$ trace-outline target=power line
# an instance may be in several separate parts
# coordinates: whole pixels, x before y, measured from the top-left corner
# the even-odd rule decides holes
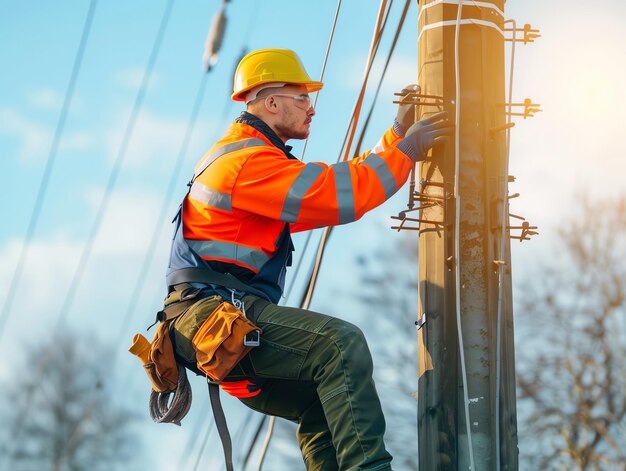
[[[346,134],[337,161],[341,161],[343,153],[343,161],[347,160],[350,150],[352,140],[355,132],[359,117],[361,107],[370,72],[385,28],[391,5],[391,2],[385,12],[386,1],[382,0],[380,6],[376,25],[372,40],[368,59],[360,93],[355,103]],[[333,227],[326,227],[318,244],[316,259],[309,279],[308,288],[303,296],[301,307],[307,310],[312,299],[318,276],[326,244]]]
[[[208,73],[204,73],[202,77],[197,90],[189,121],[173,169],[170,174],[170,177],[157,222],[152,233],[151,239],[131,295],[129,304],[123,319],[118,337],[123,343],[123,335],[135,310],[154,256],[159,239],[168,217],[169,203],[175,193],[182,166],[195,126],[206,88]],[[120,352],[121,346],[115,350]]]
[[[95,219],[72,280],[58,316],[57,328],[61,327],[71,308],[86,266],[90,256],[103,219],[107,211],[111,196],[124,161],[126,154],[136,123],[139,113],[143,104],[149,81],[161,47],[164,34],[170,18],[174,0],[168,0],[159,27],[143,77],[121,143],[116,159],[105,188],[105,192],[97,212]]]
[[[60,115],[57,124],[40,184],[38,190],[23,244],[18,259],[8,290],[7,296],[0,315],[0,341],[6,324],[10,316],[12,307],[19,284],[21,280],[25,263],[38,223],[39,219],[58,152],[60,141],[64,131],[82,62],[90,33],[97,4],[97,0],[92,0],[89,6],[75,58]]]
[[[100,226],[101,221],[107,209],[109,200],[125,155],[136,120],[143,101],[151,73],[158,55],[166,27],[170,17],[173,4],[173,0],[169,0],[160,23],[148,62],[121,145],[112,171],[110,175],[105,194],[100,206],[86,245],[81,256],[80,261],[58,317],[55,331],[59,330],[69,309],[70,309],[84,269]],[[13,432],[14,441],[18,442],[27,418],[36,388],[28,391],[28,396],[25,401],[25,406],[19,416],[20,418]],[[43,357],[36,368],[36,375],[40,377],[50,361],[50,357]],[[11,452],[7,458],[10,462],[13,457]]]
[[[370,107],[359,138],[356,145],[355,154],[360,154],[360,149],[372,116],[373,116],[373,111],[376,105],[385,76],[399,38],[401,32],[403,28],[407,13],[411,3],[411,0],[406,0],[404,8],[391,46],[382,72]]]
[[[351,143],[355,133],[359,115],[369,76],[393,2],[393,0],[391,0],[388,5],[386,0],[381,0],[371,44],[366,68],[360,93],[356,101],[338,159],[341,160],[341,155],[345,147],[343,160],[346,161],[350,151]],[[327,241],[332,229],[331,227],[326,227],[318,244],[318,249],[312,272],[309,281],[309,286],[303,297],[300,307],[303,309],[308,309],[312,298]],[[261,471],[263,462],[271,440],[276,418],[271,417],[269,422],[265,440],[259,461],[258,471]]]

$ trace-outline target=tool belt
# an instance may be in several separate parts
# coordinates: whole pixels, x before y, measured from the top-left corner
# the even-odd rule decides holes
[[[186,280],[181,283],[176,283],[175,290],[169,294],[164,310],[157,312],[157,322],[161,321],[152,343],[148,342],[142,335],[136,333],[129,351],[140,358],[151,382],[153,390],[150,400],[150,412],[154,420],[158,422],[170,421],[179,424],[188,411],[191,403],[191,393],[184,368],[180,363],[206,375],[214,418],[223,446],[227,471],[232,471],[232,443],[219,397],[219,389],[218,385],[253,347],[260,344],[259,336],[263,332],[251,321],[255,319],[255,311],[259,312],[270,303],[262,298],[257,298],[248,309],[253,319],[248,319],[242,311],[229,302],[223,301],[211,310],[192,337],[191,344],[195,353],[195,366],[181,359],[175,350],[170,332],[171,324],[187,313],[193,314],[192,307],[202,313],[202,303],[216,302],[205,295],[206,288],[193,288],[188,282],[195,281],[206,282],[207,280]],[[238,397],[248,397],[260,393],[260,388],[251,392],[247,386],[236,383],[236,391],[226,388],[229,393],[235,392]],[[182,392],[185,396],[178,410],[171,414],[171,409]],[[225,288],[238,289],[237,283],[230,284]],[[175,390],[174,397],[170,404],[169,395]],[[193,274],[202,274],[202,270],[194,269]],[[238,391],[246,387],[246,391]]]
[[[244,313],[229,302],[224,301],[210,312],[193,337],[192,343],[196,358],[196,369],[203,373],[211,380],[217,382],[221,382],[239,362],[258,342],[251,342],[249,337],[258,337],[263,331],[247,318]],[[148,342],[141,334],[136,334],[133,339],[133,344],[129,350],[141,359],[154,391],[163,393],[175,391],[179,375],[176,357],[170,334],[170,324],[189,310],[193,305],[208,301],[203,294],[204,288],[194,288],[187,284],[181,284],[168,296],[167,305],[157,313],[157,322],[160,321],[152,342]]]

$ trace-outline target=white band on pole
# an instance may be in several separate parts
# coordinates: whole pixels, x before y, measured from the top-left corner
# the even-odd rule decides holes
[[[502,17],[504,18],[504,13],[498,6],[494,4],[489,2],[468,0],[464,0],[463,5],[466,6],[475,6],[480,8],[484,8],[494,10]],[[451,4],[458,5],[460,0],[437,0],[423,5],[420,9],[418,16],[418,22],[423,12],[432,7],[436,6],[440,4]]]
[[[490,22],[482,20],[474,19],[464,19],[460,21],[461,26],[462,25],[472,24],[476,25],[489,27],[495,30],[503,36],[504,36],[504,31],[497,24]],[[418,43],[421,38],[422,34],[426,31],[437,28],[441,27],[450,26],[456,26],[457,22],[454,20],[450,20],[446,21],[443,21],[430,24],[427,25],[422,28],[418,36]]]

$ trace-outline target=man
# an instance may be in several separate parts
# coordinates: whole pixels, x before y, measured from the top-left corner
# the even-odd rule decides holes
[[[220,386],[254,410],[299,422],[297,437],[308,470],[388,470],[392,459],[383,442],[385,423],[372,378],[372,360],[363,334],[356,326],[339,319],[309,311],[277,305],[283,289],[285,271],[291,260],[291,232],[352,222],[393,195],[405,182],[415,161],[424,159],[429,148],[445,140],[451,129],[442,113],[413,124],[413,106],[401,105],[393,127],[386,132],[374,150],[352,160],[333,165],[301,162],[289,152],[288,139],[307,139],[314,112],[309,94],[322,89],[323,83],[311,80],[293,50],[267,49],[252,52],[242,59],[235,74],[233,100],[245,102],[247,108],[199,163],[177,219],[168,272],[171,297],[191,289],[203,298],[171,324],[177,360],[197,372],[192,337],[208,316],[224,300],[234,303],[262,330],[259,344],[239,363]],[[211,281],[176,275],[190,268],[202,268]]]

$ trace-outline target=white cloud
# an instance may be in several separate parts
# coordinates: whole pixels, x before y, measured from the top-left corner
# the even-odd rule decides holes
[[[417,57],[396,53],[391,60],[386,74],[381,93],[392,92],[398,92],[408,84],[417,82]],[[340,86],[356,91],[360,90],[362,84],[366,61],[366,57],[354,55],[341,62],[334,70],[335,76],[333,80]],[[368,85],[368,90],[374,90],[377,85],[377,80],[380,76],[382,72],[384,64],[384,60],[376,60],[371,70]]]
[[[44,110],[56,110],[60,108],[62,103],[63,97],[58,91],[48,88],[41,88],[43,89],[34,90],[27,93],[27,100],[31,105]]]
[[[100,333],[105,336],[116,335],[118,331],[156,224],[156,216],[162,200],[157,193],[135,190],[116,192],[112,198],[89,259],[84,266],[71,311],[67,313],[68,321],[73,325],[94,327],[97,319]],[[27,259],[23,266],[21,282],[17,290],[13,311],[5,330],[5,336],[25,338],[26,324],[37,320],[38,328],[53,326],[58,317],[62,302],[67,294],[85,247],[86,238],[68,235],[75,232],[74,228],[58,228],[52,233],[39,235],[30,245]],[[144,288],[139,320],[146,320],[161,298],[164,285],[164,273],[170,242],[171,226],[168,218],[163,227],[159,228],[162,232]],[[0,247],[0,299],[5,299],[19,256],[23,240],[13,239]],[[101,196],[92,191],[90,198],[94,206],[99,204]],[[105,315],[111,324],[103,325],[98,319]]]
[[[53,134],[52,129],[37,122],[21,112],[11,108],[0,108],[0,133],[13,137],[17,140],[17,150],[14,156],[21,160],[40,163],[46,159],[49,153]],[[59,152],[71,152],[80,151],[91,148],[95,141],[95,137],[90,133],[83,131],[66,134],[62,138]]]
[[[134,131],[125,156],[125,165],[136,168],[141,167],[150,162],[162,162],[165,157],[173,162],[177,157],[187,126],[186,119],[173,118],[159,115],[145,110],[138,115]],[[114,125],[109,129],[107,141],[108,153],[112,161],[116,158],[128,119],[129,111],[123,111],[114,120]],[[195,126],[195,130],[192,141],[188,147],[188,155],[196,154],[198,160],[210,143],[206,131],[215,129],[208,122],[198,121]]]
[[[145,73],[145,67],[134,66],[119,70],[115,73],[114,78],[115,83],[134,90],[138,88],[141,84]],[[162,81],[159,75],[152,71],[149,84],[151,88],[158,88]]]

